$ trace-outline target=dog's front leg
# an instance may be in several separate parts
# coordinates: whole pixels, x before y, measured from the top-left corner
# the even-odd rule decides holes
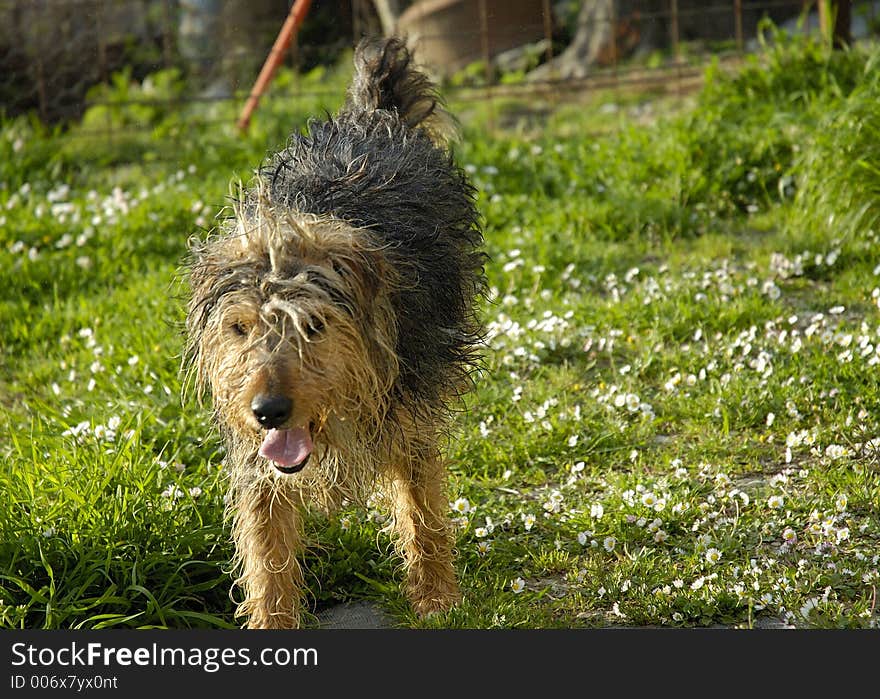
[[[392,486],[393,516],[393,532],[396,548],[406,567],[406,592],[416,614],[421,617],[449,609],[460,601],[461,597],[453,564],[453,542],[447,515],[448,503],[445,494],[445,469],[439,455],[422,459],[395,470]]]
[[[303,548],[302,514],[288,491],[280,483],[263,481],[239,489],[235,497],[233,532],[236,549],[235,554],[239,576],[237,582],[244,594],[244,599],[238,606],[235,616],[247,616],[249,628],[266,629],[299,628],[303,589],[303,577],[301,565],[297,559]]]

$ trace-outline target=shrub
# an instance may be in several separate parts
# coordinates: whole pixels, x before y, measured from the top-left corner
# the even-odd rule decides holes
[[[876,110],[880,96],[880,79],[877,75],[880,52],[875,52],[864,65],[863,80],[836,108],[828,111],[820,120],[797,163],[801,186],[798,194],[793,225],[814,228],[819,233],[841,236],[856,235],[877,230],[880,213],[880,113]]]

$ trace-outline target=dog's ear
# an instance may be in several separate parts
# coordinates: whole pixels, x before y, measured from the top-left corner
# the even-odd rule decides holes
[[[216,265],[210,263],[210,257],[202,243],[191,243],[189,260],[187,261],[186,274],[189,290],[185,324],[186,334],[186,350],[183,358],[186,392],[193,387],[198,398],[204,398],[207,382],[203,349],[203,338],[213,309],[218,301],[214,290],[218,287],[215,283],[218,269]]]
[[[186,325],[190,338],[194,339],[204,331],[211,313],[224,291],[224,285],[220,284],[220,267],[212,256],[205,250],[195,250],[190,262],[188,275],[190,292]]]
[[[208,356],[205,349],[212,344],[209,337],[212,323],[216,322],[216,312],[226,295],[240,290],[254,279],[255,272],[254,265],[244,257],[231,258],[227,250],[228,241],[217,239],[192,244],[187,267],[187,276],[189,292],[185,325],[187,337],[184,367],[188,382],[192,379],[198,396],[203,397],[208,385]]]
[[[336,258],[331,259],[331,265],[333,270],[345,287],[355,292],[355,295],[366,301],[372,301],[378,291],[378,280],[375,275],[370,273],[368,265],[360,265],[348,258]],[[359,299],[351,299],[355,301]]]
[[[339,256],[332,257],[330,261],[333,270],[337,276],[348,289],[354,306],[363,309],[368,309],[382,292],[390,290],[392,277],[390,266],[381,250],[360,250],[351,255]]]
[[[190,290],[186,324],[191,343],[197,342],[209,323],[212,313],[225,295],[241,289],[253,279],[255,272],[253,262],[244,257],[230,258],[225,248],[225,241],[213,241],[193,246],[188,267],[188,278]]]

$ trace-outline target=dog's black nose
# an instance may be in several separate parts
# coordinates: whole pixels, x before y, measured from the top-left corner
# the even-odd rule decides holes
[[[251,403],[251,408],[254,415],[261,426],[267,429],[277,428],[286,422],[290,416],[292,411],[292,401],[287,397],[280,395],[265,395],[261,394],[254,397]]]

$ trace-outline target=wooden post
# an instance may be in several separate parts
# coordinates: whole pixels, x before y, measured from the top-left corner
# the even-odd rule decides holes
[[[551,66],[550,81],[556,80],[556,73],[553,64],[552,27],[553,29],[552,16],[552,12],[550,0],[542,0],[542,13],[544,29],[544,36],[547,43],[545,51],[545,58],[547,65]],[[557,89],[552,89],[548,92],[551,103],[554,107],[557,105]]]
[[[283,58],[283,54],[289,45],[293,35],[297,31],[305,16],[311,4],[311,0],[296,0],[290,11],[262,68],[248,98],[237,123],[238,128],[244,133],[247,129],[253,112],[256,108],[260,98],[267,88],[276,70]]]
[[[681,58],[680,51],[679,17],[678,10],[678,4],[677,0],[670,0],[670,36],[673,48],[674,59],[676,64],[680,63]]]
[[[683,94],[681,71],[681,63],[680,42],[679,25],[678,4],[677,0],[670,0],[670,36],[673,47],[674,62],[676,73],[676,88],[678,97],[681,98]]]
[[[494,106],[492,100],[492,92],[491,88],[492,80],[491,58],[489,36],[488,14],[487,7],[487,0],[479,0],[479,7],[481,42],[482,54],[484,63],[484,67],[487,107],[488,105],[488,126],[490,131],[494,133],[495,127]]]
[[[610,14],[609,22],[610,22],[609,34],[611,39],[611,56],[613,72],[615,77],[615,83],[617,86],[618,76],[618,30],[617,3],[612,1],[609,8]]]
[[[108,9],[105,2],[100,7],[96,8],[95,17],[95,23],[98,61],[99,65],[100,80],[109,86],[110,80],[107,58],[106,41],[106,33],[104,25],[104,12]]]
[[[735,34],[738,53],[742,53],[744,49],[743,22],[742,11],[742,0],[734,0],[735,26]]]
[[[552,32],[552,11],[550,3],[550,0],[542,0],[542,13],[544,33],[544,37],[547,43],[547,46],[545,50],[545,59],[549,65],[553,59]]]
[[[163,23],[162,36],[163,62],[166,69],[172,67],[172,35],[174,24],[171,19],[172,11],[171,4],[171,0],[165,0],[162,4],[162,19]]]
[[[820,35],[832,48],[842,48],[851,44],[851,0],[818,0]]]
[[[819,28],[822,39],[830,44],[831,32],[831,17],[830,0],[818,0],[818,6]]]
[[[835,48],[842,48],[850,45],[852,41],[851,29],[852,4],[851,0],[836,0],[834,4],[836,12],[833,34],[833,44]]]

